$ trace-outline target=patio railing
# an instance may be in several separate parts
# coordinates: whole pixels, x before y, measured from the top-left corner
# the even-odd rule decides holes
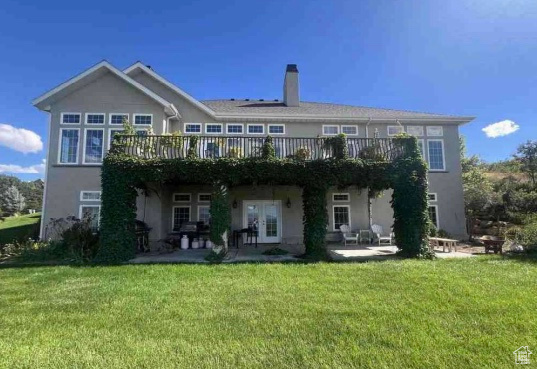
[[[121,152],[148,159],[160,157],[160,158],[179,159],[194,156],[201,158],[219,158],[223,157],[236,158],[242,158],[261,157],[265,137],[223,136],[197,136],[119,135],[113,138],[112,151]],[[272,137],[276,157],[280,159],[289,158],[304,160],[326,159],[335,157],[334,151],[325,138]],[[395,144],[392,139],[382,138],[347,138],[347,144],[350,158],[359,158],[376,161],[392,161],[403,154],[403,146]]]

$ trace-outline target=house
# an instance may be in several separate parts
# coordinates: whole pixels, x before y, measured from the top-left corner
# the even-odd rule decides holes
[[[283,99],[226,99],[199,101],[140,61],[122,71],[104,60],[85,71],[35,99],[32,104],[49,115],[49,124],[46,179],[41,236],[47,237],[47,220],[72,215],[94,214],[96,227],[101,205],[101,165],[112,143],[113,134],[122,132],[124,119],[132,123],[142,141],[146,138],[149,127],[157,135],[181,131],[184,137],[199,136],[197,154],[200,159],[234,156],[251,157],[257,154],[268,134],[273,137],[276,158],[287,158],[306,153],[309,159],[328,159],[332,154],[317,146],[319,139],[345,134],[350,158],[357,158],[370,140],[390,146],[393,137],[403,132],[416,137],[423,158],[428,163],[429,215],[435,225],[458,238],[466,237],[465,218],[459,149],[459,126],[471,121],[473,117],[455,116],[317,102],[300,101],[299,69],[293,64],[287,65],[283,83]],[[255,220],[260,223],[259,243],[302,244],[303,228],[302,188],[293,185],[247,184],[242,183],[229,187],[232,229],[246,228]],[[208,222],[212,188],[205,179],[201,185],[195,181],[148,183],[147,190],[139,192],[136,202],[137,219],[145,221],[152,229],[148,239],[154,244],[188,220]],[[369,229],[368,192],[356,186],[344,188],[330,188],[326,193],[326,205],[328,217],[327,240],[339,240],[339,227],[346,223],[353,229]],[[388,233],[393,223],[393,211],[390,205],[391,190],[387,189],[371,200],[371,222],[381,225]],[[150,155],[166,159],[175,155],[162,145]],[[132,155],[148,155],[136,148]]]

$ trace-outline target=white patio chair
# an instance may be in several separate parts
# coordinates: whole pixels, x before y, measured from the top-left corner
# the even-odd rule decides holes
[[[383,230],[382,226],[375,224],[373,225],[372,226],[372,230],[375,235],[376,240],[377,240],[379,245],[384,242],[391,244],[393,239],[393,233],[391,233],[387,236],[383,234]]]
[[[354,233],[352,233],[349,226],[344,224],[339,227],[341,232],[343,236],[344,244],[346,247],[347,241],[354,241],[357,246],[358,244],[358,234]]]

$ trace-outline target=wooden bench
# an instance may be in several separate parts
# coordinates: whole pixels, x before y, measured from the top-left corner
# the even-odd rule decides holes
[[[456,253],[457,249],[457,240],[451,239],[434,237],[430,237],[429,239],[429,243],[433,251],[435,247],[439,247],[442,246],[443,250],[444,253],[447,246],[448,247],[448,251],[451,252],[453,248]]]

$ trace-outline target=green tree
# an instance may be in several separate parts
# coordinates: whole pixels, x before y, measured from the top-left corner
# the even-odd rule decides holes
[[[481,159],[476,154],[467,158],[466,153],[465,139],[461,136],[460,141],[460,149],[464,197],[466,214],[469,222],[470,238],[472,237],[471,231],[473,228],[474,221],[478,214],[483,214],[484,211],[491,208],[495,199],[492,182],[486,177],[483,168]]]
[[[525,173],[529,178],[533,187],[535,188],[537,184],[537,141],[528,140],[526,143],[522,144],[517,148],[517,152],[513,157],[521,164],[521,171]]]
[[[4,210],[4,214],[11,216],[23,210],[25,206],[25,201],[24,197],[20,192],[17,187],[13,185],[9,187],[2,192],[0,196],[0,207]]]

